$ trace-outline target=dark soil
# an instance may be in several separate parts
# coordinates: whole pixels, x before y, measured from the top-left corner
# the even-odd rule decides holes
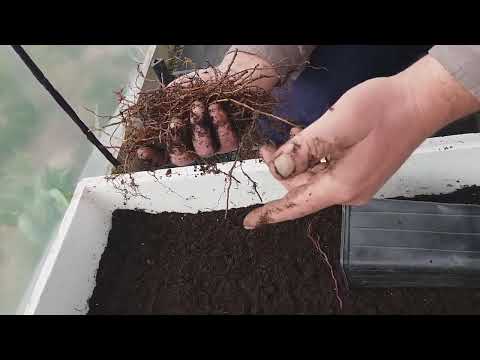
[[[448,194],[434,195],[418,195],[413,198],[409,198],[399,197],[395,199],[413,200],[417,201],[436,202],[448,203],[469,204],[475,204],[480,205],[480,187],[476,186],[469,187],[464,187],[460,189]],[[457,183],[461,182],[457,179]]]
[[[243,230],[242,221],[250,208],[232,209],[224,221],[224,211],[194,214],[165,213],[154,215],[138,211],[118,210],[114,212],[108,244],[100,262],[95,290],[89,302],[91,314],[343,314],[480,314],[480,289],[355,289],[347,290],[339,270],[341,207],[332,207],[311,216],[295,221],[264,227],[254,231]],[[340,283],[340,295],[343,300],[343,310],[339,309],[333,288],[333,283],[329,269],[306,234],[309,223],[335,268],[336,276]],[[480,203],[480,188],[461,189],[454,194],[438,196],[421,196],[414,199],[421,201]]]

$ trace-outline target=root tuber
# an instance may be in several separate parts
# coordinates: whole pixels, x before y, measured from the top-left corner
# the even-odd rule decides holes
[[[154,167],[159,167],[164,165],[168,163],[168,158],[167,154],[163,151],[158,150],[151,147],[147,147],[146,146],[142,147],[137,148],[137,157],[141,160],[148,161]]]
[[[212,140],[212,135],[206,119],[206,113],[204,104],[199,100],[193,102],[192,106],[192,110],[190,116],[190,121],[192,128],[192,139],[193,147],[196,153],[201,157],[208,157],[214,154],[215,150]]]
[[[209,105],[209,114],[212,120],[212,123],[217,132],[220,146],[218,150],[219,154],[230,152],[236,150],[238,147],[239,142],[238,137],[230,122],[227,114],[220,103],[214,103]]]
[[[284,178],[286,178],[290,176],[295,170],[295,163],[291,156],[288,154],[281,154],[281,155],[277,157],[274,161],[274,165],[275,169],[280,176]]]

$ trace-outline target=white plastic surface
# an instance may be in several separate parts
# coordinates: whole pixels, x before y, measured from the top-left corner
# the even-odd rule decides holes
[[[73,199],[61,225],[58,235],[46,259],[30,297],[20,313],[29,314],[84,314],[88,312],[87,302],[95,286],[95,277],[101,255],[104,250],[111,225],[111,214],[116,209],[142,209],[149,212],[173,211],[194,213],[200,211],[211,211],[225,208],[225,196],[226,176],[222,174],[200,175],[191,167],[173,169],[171,176],[166,176],[166,170],[156,172],[156,180],[147,172],[136,173],[135,180],[142,194],[148,198],[133,198],[125,203],[123,197],[103,177],[86,179],[79,183]],[[417,194],[440,193],[450,192],[464,185],[472,185],[480,183],[480,134],[469,134],[428,140],[420,147],[382,189],[375,197],[413,196]],[[264,202],[277,199],[285,194],[285,190],[271,177],[265,164],[255,160],[250,160],[243,163],[243,169],[258,185],[258,190]],[[233,174],[241,183],[233,181],[230,194],[230,208],[248,206],[261,202],[238,165]],[[221,170],[228,171],[233,163],[226,163],[221,166]]]

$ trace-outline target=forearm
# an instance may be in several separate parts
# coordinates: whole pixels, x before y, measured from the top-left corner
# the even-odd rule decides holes
[[[230,66],[230,73],[236,73],[246,71],[251,74],[245,74],[245,76],[251,76],[258,79],[252,84],[269,91],[278,84],[281,78],[279,74],[273,66],[266,60],[254,54],[239,52],[228,52],[221,63],[218,67],[222,72],[226,72]]]
[[[417,127],[421,135],[425,138],[430,136],[450,123],[472,113],[480,110],[480,103],[477,98],[458,81],[432,56],[428,55],[401,73],[391,78],[398,82],[400,86],[403,86],[407,95],[407,103],[412,109],[411,113],[413,117],[412,124]]]
[[[225,71],[228,67],[235,55],[235,61],[232,66],[232,70],[239,71],[256,68],[254,77],[263,76],[256,84],[268,91],[280,84],[296,72],[300,72],[309,59],[311,54],[317,46],[315,45],[233,45],[227,53],[219,68]]]

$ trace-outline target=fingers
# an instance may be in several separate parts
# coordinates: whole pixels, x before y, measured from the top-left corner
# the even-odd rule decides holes
[[[149,160],[154,156],[153,153],[153,149],[152,149],[148,147],[141,147],[137,149],[137,157],[141,160]]]
[[[275,146],[271,145],[263,145],[260,149],[260,155],[267,165],[273,160],[273,157],[277,149]]]
[[[298,187],[305,184],[310,181],[313,176],[318,172],[314,171],[318,169],[314,168],[296,176],[284,179],[279,179],[279,182],[288,190]],[[260,154],[272,173],[273,172],[276,171],[272,160],[276,151],[276,147],[271,145],[265,145],[260,148]]]
[[[286,196],[279,200],[273,201],[265,205],[250,212],[244,219],[244,227],[249,230],[265,224],[270,224],[299,218],[310,214],[335,204],[333,197],[329,196],[333,193],[322,187],[323,180],[308,183],[295,188],[288,192]]]
[[[297,128],[293,128],[290,133],[293,137],[277,150],[273,157],[272,175],[279,180],[298,175],[317,165],[326,158],[329,160],[336,160],[342,157],[346,149],[352,146],[367,136],[367,135],[375,125],[375,121],[371,120],[371,116],[366,119],[353,119],[351,109],[359,107],[361,109],[360,113],[366,113],[371,114],[372,109],[366,108],[364,104],[360,104],[352,103],[349,98],[344,96],[332,107],[332,111],[328,111],[319,119],[301,131]]]
[[[194,101],[191,108],[189,119],[183,120],[176,117],[172,118],[169,126],[170,138],[167,145],[169,155],[172,163],[177,166],[185,166],[193,163],[199,157],[209,157],[216,153],[222,154],[236,150],[239,142],[237,134],[231,124],[227,114],[221,105],[217,103],[208,105],[208,113],[212,124],[217,133],[219,146],[216,152],[208,120],[205,105],[200,101]]]
[[[196,154],[194,152],[183,147],[173,147],[169,153],[170,158],[172,163],[173,164],[177,166],[187,166],[192,164],[197,158]]]
[[[316,174],[314,171],[308,170],[307,171],[301,174],[280,181],[282,185],[286,188],[287,191],[291,191],[293,189],[301,186],[305,184],[309,183]]]
[[[177,85],[181,86],[182,87],[191,87],[193,84],[193,77],[192,75],[188,76],[189,75],[176,79],[167,85],[167,87],[171,87]]]
[[[188,124],[184,121],[178,118],[173,118],[171,121],[169,126],[170,128],[171,139],[167,145],[169,155],[172,163],[177,166],[186,166],[192,164],[196,160],[197,156],[193,151],[188,148],[188,138],[189,134],[188,129]]]
[[[218,70],[214,68],[208,68],[204,69],[201,69],[197,71],[193,71],[177,78],[167,85],[167,87],[175,86],[177,85],[183,87],[190,87],[194,85],[194,79],[198,77],[202,80],[206,82],[211,81],[215,79],[216,73],[218,73]]]
[[[284,185],[287,189],[290,188],[292,183],[296,183],[290,175],[295,172],[296,162],[295,164],[295,159],[292,154],[288,153],[282,153],[279,155],[277,155],[279,150],[271,145],[265,145],[260,148],[260,153],[265,162],[273,176]]]
[[[305,136],[303,132],[294,137],[277,151],[274,155],[273,166],[274,170],[273,174],[280,178],[286,178],[300,174],[311,168],[315,167],[327,158],[336,157],[340,149],[333,143],[325,141],[318,137],[313,137]]]
[[[308,128],[303,130],[293,127],[290,133],[294,136],[275,151],[271,156],[271,163],[268,165],[273,176],[278,180],[283,180],[303,173],[309,169],[311,169],[328,160],[340,158],[345,150],[339,143],[334,141],[330,142],[325,140],[320,137],[321,132],[313,132]]]
[[[137,156],[140,160],[152,162],[150,163],[155,167],[162,166],[168,163],[169,162],[169,158],[165,151],[162,151],[149,147],[144,146],[137,149]]]
[[[306,154],[298,154],[297,151],[300,147],[297,141],[298,140],[295,136],[289,140],[294,142],[288,142],[277,149],[271,146],[264,146],[259,150],[266,163],[271,173],[277,180],[281,181],[291,176],[301,173],[302,170],[306,171],[308,162]]]
[[[275,155],[277,151],[277,149],[272,145],[265,145],[260,148],[260,154],[268,167],[270,171],[277,179],[279,181],[285,186],[287,187],[285,180],[287,180],[283,177],[279,177],[278,175],[278,171],[275,164]],[[295,165],[292,159],[291,164]]]
[[[201,157],[208,157],[214,154],[214,149],[211,136],[210,129],[206,122],[206,111],[205,107],[203,103],[199,101],[195,101],[192,105],[192,110],[190,116],[190,122],[192,126],[192,141],[193,147],[196,153]]]
[[[260,148],[260,154],[263,159],[268,167],[271,173],[276,173],[277,171],[275,167],[274,160],[274,156],[277,150],[275,146],[271,145],[265,145]],[[285,179],[282,178],[278,179],[282,185],[286,187],[288,190],[290,187],[288,181]]]
[[[279,200],[271,202],[250,212],[244,220],[244,227],[247,229],[253,229],[261,225],[281,222],[298,218],[308,215],[336,203],[334,192],[328,191],[327,181],[324,181],[321,173],[325,166],[321,163],[293,177],[279,179],[280,183],[287,188],[288,192],[286,196]],[[272,172],[276,172],[275,156],[278,151],[275,146],[269,145],[265,145],[260,150],[261,155],[265,162]],[[300,132],[293,131],[294,136]]]
[[[166,87],[169,88],[167,87],[179,86],[184,88],[193,86],[194,84],[193,79],[194,79],[196,75],[194,71],[193,71],[189,73],[181,76],[175,79],[169,83]]]
[[[233,128],[226,112],[223,108],[220,103],[213,103],[208,106],[209,115],[212,121],[213,126],[217,132],[219,143],[219,148],[217,152],[220,154],[230,152],[236,150],[239,142],[238,137]]]

